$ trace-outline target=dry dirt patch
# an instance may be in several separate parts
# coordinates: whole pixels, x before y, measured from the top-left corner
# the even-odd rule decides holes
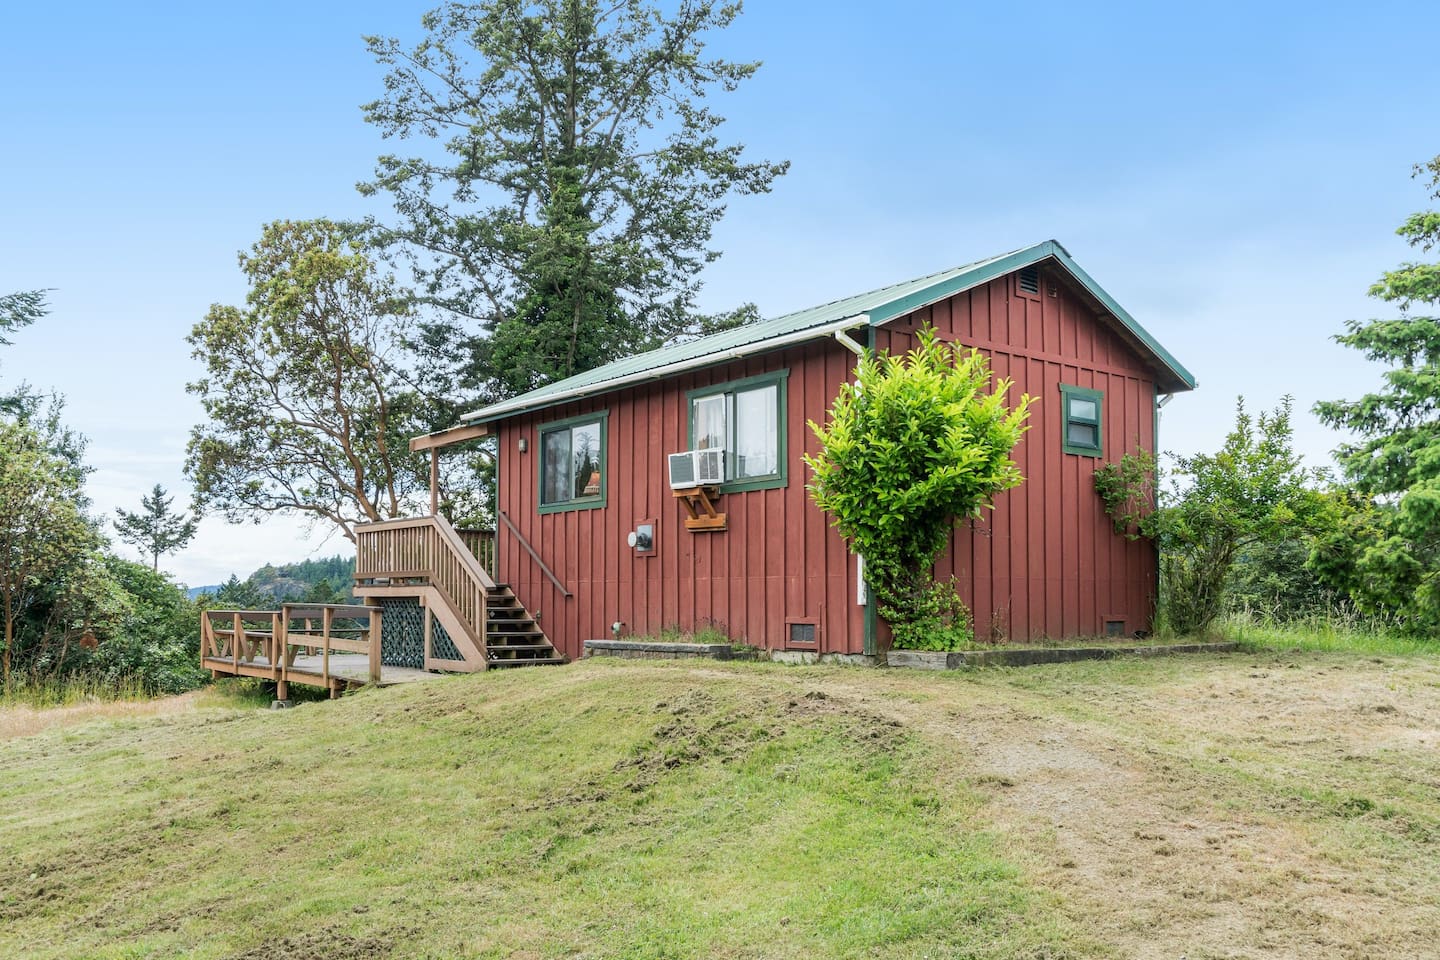
[[[1262,957],[1440,957],[1440,750],[1440,666],[1428,659],[1368,660],[1325,655],[1239,656],[1161,665],[1118,664],[1107,682],[1105,665],[997,671],[931,680],[837,676],[827,690],[957,746],[957,773],[992,798],[986,810],[1013,854],[1037,881],[1058,893],[1076,922],[1122,956],[1143,958]]]

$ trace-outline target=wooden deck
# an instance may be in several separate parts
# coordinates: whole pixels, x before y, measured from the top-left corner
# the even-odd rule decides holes
[[[431,676],[430,671],[464,672],[565,663],[536,621],[507,585],[497,584],[480,558],[494,555],[494,533],[484,531],[457,532],[443,517],[437,515],[381,522],[358,526],[354,594],[367,604],[283,604],[279,610],[202,610],[200,664],[215,675],[251,677],[274,681],[278,700],[286,700],[291,681],[329,690],[331,697],[360,684],[381,685],[410,682]],[[382,660],[383,605],[393,600],[412,600],[423,618],[423,649],[422,670],[386,665]],[[401,645],[416,640],[397,629],[395,642]],[[436,634],[449,642],[436,643]]]
[[[328,676],[333,680],[354,686],[372,683],[379,686],[386,686],[435,679],[443,674],[412,668],[381,664],[379,680],[372,680],[368,654],[339,654],[331,657],[328,667]],[[225,675],[248,676],[271,679],[277,670],[264,656],[258,655],[251,661],[242,661],[237,665],[230,659],[206,658],[203,662],[204,667]],[[300,654],[283,670],[290,681],[323,688],[327,687],[325,666],[321,655],[308,655]]]
[[[366,684],[383,685],[413,681],[430,675],[426,671],[383,665],[380,646],[382,613],[378,608],[359,605],[288,604],[275,611],[204,610],[201,617],[201,665],[217,676],[236,676],[266,679],[277,683],[277,700],[287,700],[289,682],[327,689],[332,697],[351,687]]]

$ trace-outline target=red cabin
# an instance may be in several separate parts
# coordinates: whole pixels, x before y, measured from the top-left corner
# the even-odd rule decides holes
[[[887,637],[864,593],[858,562],[808,495],[802,453],[817,449],[807,420],[822,421],[841,386],[852,378],[858,349],[904,351],[923,325],[988,355],[995,375],[1036,398],[1028,432],[1013,455],[1027,481],[1001,496],[982,522],[958,526],[936,576],[958,576],[979,637],[1007,640],[1126,634],[1150,627],[1157,587],[1154,546],[1115,534],[1092,484],[1094,469],[1135,449],[1155,451],[1159,402],[1166,395],[1195,388],[1194,378],[1052,240],[1011,253],[612,363],[466,415],[464,426],[419,441],[420,449],[489,435],[498,450],[498,510],[494,573],[563,656],[579,658],[585,641],[714,627],[738,641],[768,649],[854,654],[883,650]]]

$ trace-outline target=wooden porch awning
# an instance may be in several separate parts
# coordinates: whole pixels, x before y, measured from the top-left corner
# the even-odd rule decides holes
[[[413,452],[430,451],[430,497],[431,515],[437,515],[439,503],[439,475],[438,456],[439,450],[446,447],[489,436],[491,432],[487,424],[464,424],[413,438],[409,440],[409,449]]]
[[[463,424],[454,427],[413,438],[409,442],[409,449],[413,452],[438,449],[491,435],[489,424]]]

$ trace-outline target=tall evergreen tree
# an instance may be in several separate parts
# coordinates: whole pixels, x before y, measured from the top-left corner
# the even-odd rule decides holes
[[[742,146],[720,141],[722,118],[703,103],[709,93],[733,90],[760,66],[705,56],[707,34],[731,25],[741,3],[681,0],[668,15],[650,0],[488,0],[471,4],[453,3],[424,16],[425,40],[409,51],[397,39],[366,38],[373,55],[389,69],[385,96],[364,108],[386,138],[421,138],[444,147],[408,157],[385,155],[363,193],[390,193],[401,222],[383,234],[411,259],[427,300],[444,308],[439,339],[470,344],[458,354],[451,380],[471,380],[483,398],[493,399],[564,377],[717,321],[694,316],[700,270],[719,255],[709,243],[730,195],[767,192],[789,164],[744,161]]]
[[[0,295],[0,345],[9,345],[11,341],[7,339],[7,335],[30,324],[47,313],[45,291],[23,291]]]
[[[1440,263],[1416,260],[1387,272],[1370,288],[1370,295],[1397,308],[1399,316],[1352,322],[1336,341],[1359,351],[1368,359],[1389,365],[1380,390],[1353,401],[1341,400],[1318,403],[1314,409],[1324,423],[1354,432],[1360,440],[1340,447],[1336,455],[1362,497],[1370,499],[1370,508],[1351,512],[1333,536],[1322,539],[1313,561],[1329,581],[1343,587],[1372,608],[1396,611],[1414,626],[1440,624]],[[1411,214],[1396,232],[1420,253],[1432,254],[1440,244],[1440,211],[1428,210]],[[1430,200],[1440,200],[1440,158],[1415,167],[1415,176],[1426,179]]]
[[[152,571],[158,572],[158,560],[160,556],[182,549],[192,540],[196,533],[197,521],[186,514],[173,509],[173,495],[167,496],[162,485],[157,483],[150,494],[142,495],[140,512],[131,512],[117,507],[116,532],[121,539],[152,557]]]

